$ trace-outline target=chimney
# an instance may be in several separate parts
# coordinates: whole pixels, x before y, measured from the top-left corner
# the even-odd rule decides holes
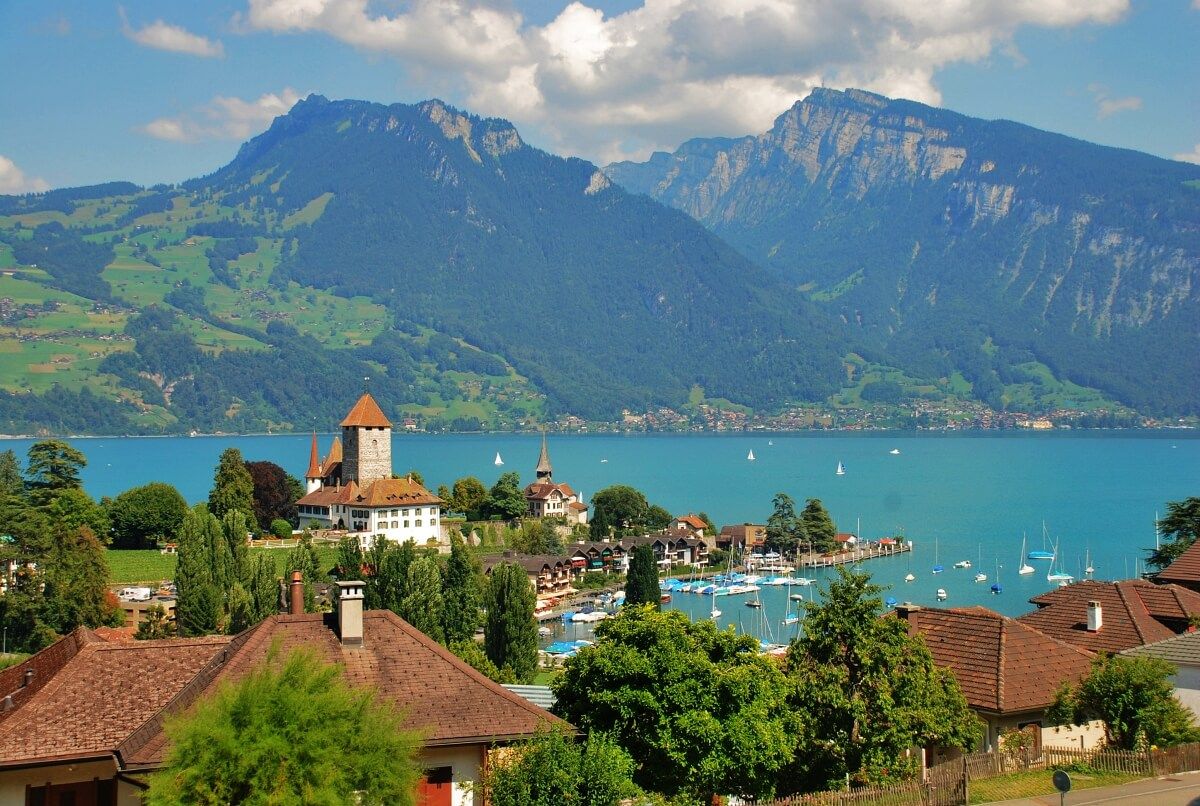
[[[338,589],[337,616],[339,637],[343,646],[360,646],[363,642],[363,599],[364,581],[338,581]]]
[[[291,581],[289,589],[289,614],[294,615],[299,615],[305,613],[305,606],[304,585],[302,572],[298,570],[293,570],[291,577]]]
[[[31,668],[27,668],[24,673],[22,687],[28,687],[32,682],[35,675],[35,671]]]
[[[1099,601],[1089,601],[1087,607],[1087,631],[1092,632],[1097,632],[1101,630],[1102,626],[1102,609]]]

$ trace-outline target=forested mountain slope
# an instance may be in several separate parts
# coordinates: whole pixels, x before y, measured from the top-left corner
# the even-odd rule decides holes
[[[929,378],[960,370],[980,399],[1003,406],[1006,386],[1021,381],[1032,361],[1048,365],[1058,377],[1092,386],[1145,411],[1180,413],[1200,410],[1200,167],[1091,144],[1005,121],[984,121],[920,104],[853,90],[842,92],[820,89],[780,116],[771,130],[758,136],[690,140],[672,154],[657,153],[644,163],[617,163],[604,170],[616,183],[685,211],[773,274],[804,290],[828,311],[883,341],[893,363]]]

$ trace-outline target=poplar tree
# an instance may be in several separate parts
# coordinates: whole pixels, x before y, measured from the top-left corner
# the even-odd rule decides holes
[[[274,560],[265,553],[259,553],[251,558],[251,584],[249,590],[254,603],[254,621],[257,622],[279,612],[281,594],[279,578]]]
[[[296,547],[289,552],[287,568],[290,571],[300,571],[302,575],[304,594],[304,604],[306,612],[316,612],[314,583],[320,574],[319,558],[309,536],[304,534]]]
[[[519,682],[531,680],[537,666],[537,630],[533,614],[536,598],[526,570],[515,564],[503,563],[494,568],[487,590],[486,604],[487,612],[484,647],[488,658],[499,668],[509,667]]]
[[[654,550],[648,545],[636,546],[631,554],[630,565],[625,587],[626,599],[626,606],[641,604],[651,604],[656,608],[660,608],[660,592]]]
[[[177,591],[176,608],[176,620],[179,633],[183,636],[204,635],[216,631],[221,609],[221,599],[214,583],[212,571],[212,552],[206,528],[211,516],[203,505],[199,505],[187,512],[179,533],[175,582]]]
[[[229,555],[231,578],[241,583],[244,587],[248,587],[250,570],[249,565],[249,548],[247,544],[247,516],[240,510],[231,510],[225,514],[222,520],[222,531],[229,550]]]
[[[235,448],[227,448],[221,455],[214,476],[214,484],[209,496],[208,503],[209,511],[220,520],[231,510],[239,510],[250,516],[254,511],[254,483],[239,450]]]
[[[446,643],[451,644],[457,641],[470,640],[479,624],[479,613],[481,594],[479,581],[480,575],[478,566],[473,554],[460,537],[451,533],[451,551],[447,561],[445,574],[443,628]]]
[[[437,561],[429,557],[418,557],[408,566],[406,591],[400,603],[399,615],[419,630],[440,643],[446,642],[442,624],[444,606],[441,576]]]

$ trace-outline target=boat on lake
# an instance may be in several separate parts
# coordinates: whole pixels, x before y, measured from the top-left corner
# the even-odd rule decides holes
[[[985,573],[980,572],[975,575],[974,581],[978,583],[981,582],[986,582],[988,578]]]
[[[1026,562],[1026,536],[1023,534],[1022,548],[1020,558],[1021,565],[1018,570],[1018,575],[1026,575],[1034,573],[1035,569]]]
[[[494,465],[498,466],[502,466],[504,463],[499,452],[497,452],[494,461]]]
[[[749,461],[755,461],[755,456],[753,451],[752,449],[748,451],[747,460]]]
[[[1058,583],[1060,586],[1068,584],[1073,581],[1074,577],[1062,570],[1055,571],[1054,569],[1058,561],[1058,554],[1059,546],[1056,542],[1054,552],[1052,556],[1050,570],[1047,575],[1047,582],[1051,582]]]
[[[846,471],[843,463],[839,461],[836,468],[835,475],[842,476],[840,475],[845,475]]]
[[[936,592],[936,597],[938,601],[944,601],[948,598],[948,594],[944,588],[939,588]]]
[[[1047,537],[1045,524],[1043,523],[1043,550],[1032,550],[1026,555],[1028,560],[1047,560],[1054,561],[1056,552],[1046,549],[1046,541]]]
[[[963,560],[955,563],[953,568],[962,568],[964,569],[973,567],[971,561],[967,560]]]
[[[889,453],[892,455],[900,455],[901,451],[897,448],[893,448]]]

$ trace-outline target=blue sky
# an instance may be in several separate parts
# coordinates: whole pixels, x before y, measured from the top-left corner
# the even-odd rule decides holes
[[[235,155],[238,145],[308,92],[386,102],[412,102],[435,96],[477,113],[509,118],[533,145],[603,163],[672,148],[687,137],[757,133],[813,86],[855,86],[935,104],[983,118],[1006,118],[1092,141],[1200,162],[1200,0],[1039,0],[1035,2],[936,0],[623,0],[590,4],[543,0],[238,0],[105,3],[94,0],[0,0],[0,194],[125,178],[143,184],[175,182],[214,170]]]

